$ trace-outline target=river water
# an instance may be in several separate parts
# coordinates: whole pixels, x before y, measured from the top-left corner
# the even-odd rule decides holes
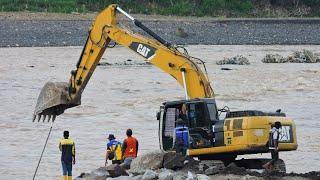
[[[104,154],[107,133],[113,133],[120,140],[125,139],[125,130],[130,127],[140,143],[140,153],[159,148],[157,132],[158,123],[154,115],[163,101],[181,99],[183,95],[183,90],[172,78],[155,67],[148,65],[136,65],[132,66],[98,66],[83,94],[81,106],[68,110],[62,115],[57,118],[37,175],[38,179],[56,179],[61,175],[60,155],[58,144],[64,130],[69,130],[76,144],[77,162],[74,168],[74,176],[78,175],[104,165]],[[188,46],[189,53],[206,61],[209,76],[216,94],[217,103],[219,108],[227,106],[232,110],[254,109],[268,111],[274,111],[280,108],[296,121],[299,147],[297,151],[280,153],[280,157],[285,160],[288,171],[301,172],[320,170],[320,102],[320,64],[264,64],[260,61],[266,53],[278,53],[282,55],[287,55],[296,50],[306,49],[317,52],[320,46],[204,46]],[[82,49],[81,47],[53,47],[49,48],[0,48],[0,138],[0,169],[1,179],[31,179],[48,132],[50,124],[46,123],[32,123],[31,119],[36,100],[42,86],[48,81],[68,81],[70,72],[74,68]],[[123,62],[130,58],[133,64],[142,62],[141,58],[121,47],[117,47],[112,49],[108,49],[103,57],[102,62]],[[249,58],[251,65],[245,66],[230,65],[218,66],[214,62],[241,53]],[[222,71],[220,67],[227,67],[234,70]],[[264,155],[253,155],[257,157],[268,157],[269,153]]]

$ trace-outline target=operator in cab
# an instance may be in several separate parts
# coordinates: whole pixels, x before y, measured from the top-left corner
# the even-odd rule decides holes
[[[282,127],[281,122],[278,121],[271,125],[271,129],[269,133],[268,147],[271,154],[272,160],[267,163],[264,165],[262,166],[266,169],[271,169],[273,168],[275,163],[279,158],[279,148],[278,148],[280,133],[280,128]]]
[[[189,132],[188,128],[185,123],[186,122],[181,119],[178,119],[176,123],[175,134],[175,145],[176,153],[180,153],[181,155],[186,156],[188,147],[189,145]]]
[[[110,160],[112,160],[112,164],[121,164],[122,160],[122,153],[121,144],[120,142],[116,140],[115,136],[113,134],[109,134],[108,138],[109,142],[107,143],[107,147],[105,161],[105,165],[107,165],[107,161]]]

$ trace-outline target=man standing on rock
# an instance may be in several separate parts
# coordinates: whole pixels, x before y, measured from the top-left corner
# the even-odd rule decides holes
[[[125,168],[129,169],[131,164],[132,160],[137,157],[138,149],[138,140],[134,137],[132,137],[132,131],[131,129],[127,129],[126,133],[127,137],[123,142],[122,151],[123,156],[124,160],[123,164]]]
[[[122,155],[121,144],[120,142],[116,140],[115,136],[113,134],[109,134],[108,140],[110,141],[107,144],[107,148],[105,160],[105,165],[107,165],[107,159],[112,160],[112,164],[120,164],[122,160]]]
[[[62,153],[61,156],[61,160],[63,172],[63,180],[72,180],[72,164],[75,164],[75,145],[72,139],[69,138],[69,131],[64,131],[63,133],[64,139],[60,140],[59,144],[59,148]]]
[[[280,130],[281,126],[281,122],[276,121],[274,125],[270,126],[272,127],[269,134],[268,146],[271,153],[272,160],[264,165],[262,166],[266,169],[270,169],[273,168],[275,163],[279,158],[278,146],[280,134],[279,128]]]

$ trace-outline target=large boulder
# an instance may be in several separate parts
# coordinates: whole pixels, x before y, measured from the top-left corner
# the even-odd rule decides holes
[[[216,174],[223,170],[225,167],[223,162],[219,160],[204,160],[200,162],[198,166],[199,168],[199,172],[204,173],[207,175],[211,175]]]
[[[208,176],[203,174],[197,174],[197,180],[209,180],[212,179]]]
[[[92,171],[90,174],[95,176],[104,177],[109,177],[110,176],[109,172],[108,172],[106,167],[101,167],[97,169]]]
[[[141,179],[142,180],[156,180],[158,177],[158,175],[155,171],[151,170],[147,169],[149,170],[146,170]]]
[[[153,170],[162,168],[163,164],[163,160],[165,153],[164,151],[160,150],[155,150],[139,156],[132,161],[129,172],[135,174],[141,174],[145,173],[147,169],[149,169]]]
[[[108,166],[107,165],[106,169],[110,175],[112,177],[127,176],[128,176],[128,173],[127,173],[125,168],[117,164],[113,164]]]
[[[107,180],[135,180],[134,177],[126,176],[118,176],[120,177],[110,178],[104,179]]]
[[[104,180],[109,177],[110,177],[110,175],[106,168],[107,167],[101,167],[97,169],[92,171],[89,173],[82,173],[75,179],[92,180]]]
[[[186,159],[185,157],[178,153],[173,152],[169,152],[164,155],[163,163],[163,167],[167,169],[171,169],[174,170],[184,167],[184,163]]]
[[[186,180],[188,177],[187,173],[180,171],[174,173],[173,180]]]
[[[159,173],[158,174],[158,179],[161,180],[173,180],[174,172],[173,170],[167,169],[161,169]]]

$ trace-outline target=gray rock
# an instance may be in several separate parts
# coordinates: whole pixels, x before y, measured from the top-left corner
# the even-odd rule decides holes
[[[107,180],[134,180],[134,177],[126,176],[118,176],[120,177],[110,178],[105,179]]]
[[[197,180],[209,180],[212,179],[208,176],[203,174],[197,174]]]
[[[167,169],[171,169],[176,170],[176,169],[184,167],[184,162],[186,158],[180,154],[178,154],[174,152],[169,152],[164,155],[163,163],[163,167]]]
[[[187,176],[185,175],[180,174],[176,174],[173,176],[173,180],[183,180],[187,179]]]
[[[143,175],[136,175],[138,176],[134,176],[134,180],[141,180],[141,179]]]
[[[158,174],[158,179],[161,180],[173,180],[174,171],[173,173],[173,171],[164,169],[163,171]]]
[[[205,170],[205,174],[208,175],[214,175],[219,173],[220,172],[222,171],[220,170],[224,170],[219,168],[215,166],[213,167],[209,167],[209,168]]]
[[[237,56],[229,58],[226,58],[215,63],[218,65],[230,64],[239,65],[248,65],[250,64],[249,60],[245,57],[241,55],[237,55]]]
[[[158,174],[154,171],[149,169],[147,170],[146,170],[141,179],[142,180],[154,180],[158,178]]]
[[[219,160],[204,160],[200,162],[198,166],[199,168],[199,172],[205,173],[205,174],[209,175],[216,174],[216,172],[218,172],[222,171],[225,167],[223,162]]]
[[[149,169],[153,170],[162,168],[163,164],[163,160],[165,152],[161,150],[155,150],[143,155],[139,156],[132,161],[131,166],[129,172],[135,174],[142,174],[147,170],[145,169]]]
[[[108,172],[106,167],[101,167],[97,169],[92,171],[90,174],[95,176],[108,177],[110,176],[109,172]]]
[[[226,167],[231,168],[238,168],[238,166],[233,162],[231,163]]]
[[[128,176],[128,173],[127,173],[125,168],[117,164],[113,164],[108,166],[107,165],[106,169],[110,175],[112,177],[127,176]]]

